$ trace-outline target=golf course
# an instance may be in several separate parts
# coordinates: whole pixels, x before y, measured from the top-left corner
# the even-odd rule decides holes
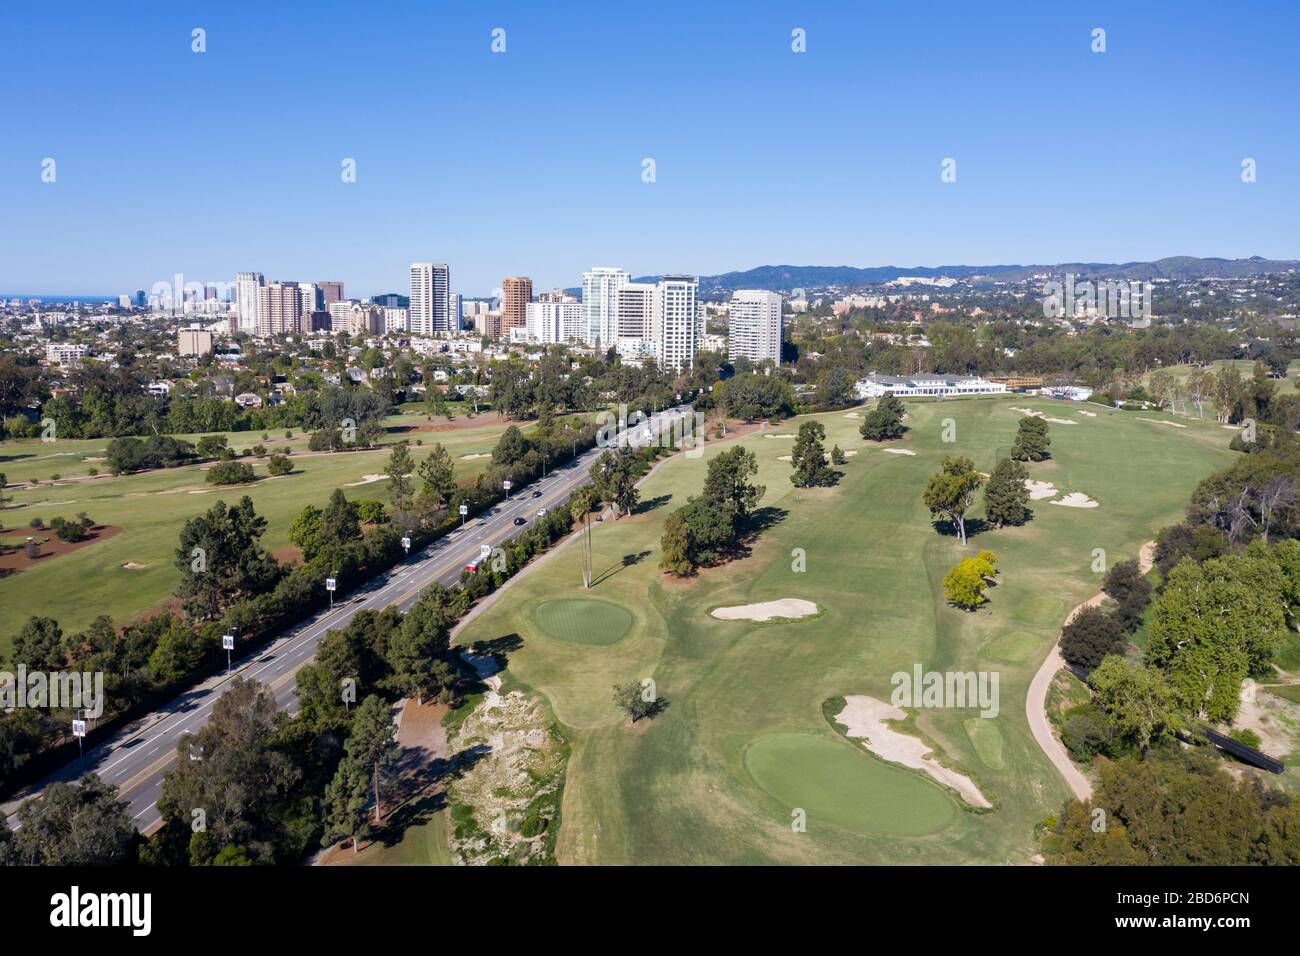
[[[738,439],[709,442],[702,457],[675,456],[661,463],[641,484],[641,503],[631,515],[592,523],[592,588],[582,587],[581,549],[573,540],[529,569],[457,633],[458,644],[503,640],[511,646],[503,686],[538,695],[571,745],[555,856],[561,864],[1025,863],[1038,851],[1033,828],[1063,805],[1067,788],[1032,738],[1024,710],[1028,683],[1056,639],[1067,610],[1099,589],[1098,549],[1108,565],[1134,556],[1159,528],[1178,519],[1197,481],[1231,461],[1230,432],[1214,423],[1019,396],[908,404],[905,437],[879,446],[859,436],[860,410],[812,416],[826,428],[825,446],[850,452],[834,488],[795,489],[790,482],[792,437],[805,417],[780,423]],[[658,567],[663,521],[702,487],[709,459],[739,440],[757,456],[765,527],[747,556],[680,581]],[[978,706],[910,709],[889,731],[922,739],[941,768],[961,774],[988,802],[975,805],[928,773],[884,761],[834,719],[846,698],[890,701],[892,674],[922,670],[992,672],[1000,680],[997,715],[981,717]],[[986,474],[1007,452],[1026,409],[1048,418],[1052,457],[1027,466],[1032,480],[1054,488],[1031,501],[1032,521],[998,530],[983,526],[982,494],[968,515],[969,543],[935,527],[921,494],[944,455],[966,455]],[[987,548],[997,554],[998,577],[983,608],[965,612],[947,604],[939,582],[954,564]],[[665,705],[657,716],[632,723],[611,702],[613,686],[648,679]],[[720,619],[711,612],[769,603],[775,612]]]
[[[7,442],[0,446],[0,468],[11,483],[37,480],[40,484],[6,491],[6,508],[0,512],[5,539],[23,539],[32,518],[40,517],[47,525],[56,515],[71,518],[83,511],[99,525],[121,530],[69,552],[40,558],[34,565],[0,577],[0,654],[6,651],[15,632],[30,615],[54,616],[67,634],[83,628],[98,615],[108,614],[118,625],[168,599],[180,578],[173,561],[183,522],[222,500],[231,505],[247,494],[268,526],[261,545],[272,553],[289,545],[289,525],[307,503],[323,508],[335,488],[341,488],[350,499],[376,499],[389,504],[388,484],[383,473],[394,442],[408,438],[414,460],[420,462],[438,441],[454,459],[458,481],[483,471],[506,424],[496,421],[481,424],[460,417],[448,430],[414,430],[426,421],[422,415],[395,415],[385,420],[384,445],[374,450],[328,454],[307,452],[307,434],[295,428],[290,440],[280,431],[263,440],[260,433],[226,433],[231,448],[243,451],[261,443],[272,453],[291,447],[292,473],[269,478],[264,459],[248,458],[259,478],[251,484],[222,487],[205,482],[206,463],[127,475],[74,479],[96,466],[104,473],[103,455],[108,440]],[[198,436],[176,436],[193,441]]]

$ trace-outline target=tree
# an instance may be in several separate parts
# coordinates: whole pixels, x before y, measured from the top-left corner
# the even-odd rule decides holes
[[[945,576],[942,583],[946,599],[955,606],[968,610],[972,610],[987,602],[984,592],[988,586],[988,576],[992,573],[990,564],[977,558],[965,558],[952,568]]]
[[[940,473],[930,478],[923,494],[923,500],[932,515],[943,515],[955,525],[960,540],[963,545],[967,542],[965,516],[973,501],[975,493],[981,485],[983,480],[970,458],[946,456],[942,460]]]
[[[1115,720],[1119,731],[1128,738],[1141,750],[1145,751],[1154,739],[1171,735],[1183,726],[1175,694],[1158,669],[1115,655],[1108,655],[1095,667],[1089,678],[1098,705]]]
[[[288,457],[281,455],[272,455],[268,460],[268,473],[272,476],[284,476],[289,474],[293,471],[293,466]]]
[[[224,502],[218,502],[204,514],[187,520],[181,531],[175,562],[182,579],[176,593],[188,602],[191,612],[200,619],[214,617],[232,601],[269,591],[279,576],[279,568],[275,561],[257,545],[266,528],[266,520],[255,513],[252,500],[244,495],[236,506],[228,508]]]
[[[341,489],[336,488],[332,491],[328,504],[321,517],[321,541],[326,544],[343,544],[361,537],[360,523],[355,503],[349,501]]]
[[[843,451],[837,443],[832,449],[830,459],[832,465],[842,465],[846,463],[846,457]]]
[[[880,399],[875,407],[864,415],[860,428],[860,434],[864,439],[879,442],[900,438],[906,431],[903,421],[905,410],[904,404],[890,392],[886,392]]]
[[[423,510],[432,511],[446,506],[456,488],[454,465],[451,455],[441,443],[435,443],[429,454],[419,465],[418,472],[421,483],[420,498]]]
[[[494,464],[504,467],[509,467],[521,461],[529,450],[529,443],[518,426],[511,425],[502,434],[492,454]]]
[[[220,462],[207,470],[205,480],[209,483],[220,485],[244,484],[254,481],[257,477],[251,465],[233,460]]]
[[[1022,525],[1028,520],[1030,513],[1028,506],[1030,495],[1025,483],[1028,476],[1027,469],[1018,461],[1005,457],[997,463],[985,489],[986,518],[999,528],[1009,525]]]
[[[117,799],[117,789],[89,773],[75,783],[55,782],[45,787],[41,797],[26,800],[18,809],[19,828],[14,836],[13,855],[21,864],[51,866],[101,866],[130,864],[135,861],[136,833],[125,802]]]
[[[309,503],[296,516],[290,526],[288,534],[289,540],[300,549],[305,560],[310,562],[317,556],[324,545],[323,530],[323,514],[319,508]]]
[[[1107,572],[1102,587],[1103,592],[1117,602],[1117,621],[1125,631],[1135,627],[1150,600],[1152,589],[1150,582],[1140,572],[1138,562],[1132,559],[1115,563]]]
[[[407,441],[400,441],[395,445],[386,465],[386,473],[388,477],[392,504],[395,514],[409,514],[412,502],[413,484],[411,476],[415,469]]]
[[[734,518],[741,528],[746,527],[753,509],[765,492],[765,487],[748,481],[758,472],[757,458],[754,453],[739,445],[715,456],[709,462],[703,493],[703,497],[714,503],[729,504],[734,511]]]
[[[204,435],[199,438],[195,447],[196,454],[202,458],[213,459],[223,457],[229,452],[227,436],[218,434],[216,435]]]
[[[816,421],[806,421],[800,425],[792,451],[792,471],[791,480],[794,486],[804,488],[811,487],[828,486],[834,483],[836,474],[827,464],[823,441],[825,437],[825,430],[822,424]]]
[[[694,566],[690,558],[691,546],[687,524],[680,512],[674,512],[665,519],[661,539],[661,555],[660,568],[678,577],[686,577],[693,572]]]
[[[643,718],[653,718],[666,706],[663,700],[652,694],[653,682],[632,681],[626,684],[613,686],[613,700],[616,708],[628,716],[630,725]]]
[[[396,730],[387,703],[378,695],[370,695],[363,700],[352,720],[350,734],[345,747],[345,761],[352,761],[360,771],[362,767],[373,778],[373,786],[376,824],[382,820],[380,785],[380,771],[395,761],[400,751],[396,741]]]
[[[1108,655],[1120,653],[1124,645],[1123,628],[1117,616],[1094,605],[1088,605],[1081,609],[1063,628],[1060,640],[1061,655],[1066,662],[1086,672],[1091,672]]]
[[[617,517],[632,511],[639,499],[639,491],[636,486],[638,478],[638,456],[635,450],[629,447],[614,452],[604,451],[591,468],[590,472],[597,494],[603,499],[612,503]]]
[[[1019,461],[1042,461],[1049,457],[1048,449],[1051,443],[1047,422],[1040,416],[1026,416],[1020,419],[1017,434],[1013,444],[1012,457]]]
[[[444,658],[449,649],[451,629],[458,617],[447,604],[444,591],[430,587],[403,617],[401,626],[394,631],[387,648],[387,661],[393,672],[388,684],[405,696],[414,695],[421,704],[425,695],[434,693],[448,682],[450,674]]]
[[[63,632],[54,618],[31,616],[13,639],[10,659],[16,667],[21,665],[32,671],[60,671],[67,665],[62,644]]]
[[[324,819],[322,846],[328,846],[342,839],[352,838],[354,851],[359,851],[360,839],[369,833],[367,806],[369,802],[369,782],[367,770],[355,761],[346,758],[340,762],[333,778],[327,785],[323,797]]]

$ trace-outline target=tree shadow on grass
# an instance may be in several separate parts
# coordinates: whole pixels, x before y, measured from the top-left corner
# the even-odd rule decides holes
[[[638,553],[624,555],[619,562],[597,575],[592,581],[593,588],[624,569],[640,563],[654,552],[645,550]]]
[[[641,500],[633,510],[633,514],[641,514],[649,512],[661,507],[671,501],[674,496],[671,494],[664,494],[652,498]]]
[[[993,525],[981,518],[967,518],[965,524],[967,541],[987,531],[993,530]],[[931,523],[935,530],[940,534],[953,537],[959,537],[956,523],[947,519],[934,519]]]

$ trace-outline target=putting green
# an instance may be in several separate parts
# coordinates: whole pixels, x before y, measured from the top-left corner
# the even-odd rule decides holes
[[[951,824],[957,810],[944,791],[915,775],[874,758],[850,744],[813,735],[786,733],[756,739],[744,751],[744,765],[759,787],[781,803],[806,810],[809,829],[823,822],[860,833],[915,837],[933,833]]]
[[[626,634],[633,624],[633,616],[625,608],[605,601],[580,598],[547,601],[538,606],[533,613],[534,622],[544,634],[553,639],[570,643],[589,645],[608,645],[616,643]]]
[[[1045,595],[1037,595],[1021,600],[1014,613],[1017,618],[1032,624],[1046,624],[1062,621],[1065,614],[1065,603],[1058,598]]]

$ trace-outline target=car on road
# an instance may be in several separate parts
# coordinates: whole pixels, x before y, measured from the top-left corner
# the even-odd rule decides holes
[[[537,517],[544,517],[547,513],[547,508],[542,508],[537,511]]]
[[[522,517],[517,517],[513,520],[513,524],[517,526],[523,525],[526,523],[526,519]]]
[[[531,495],[532,498],[537,498],[541,497],[542,493],[540,491],[534,490]]]

